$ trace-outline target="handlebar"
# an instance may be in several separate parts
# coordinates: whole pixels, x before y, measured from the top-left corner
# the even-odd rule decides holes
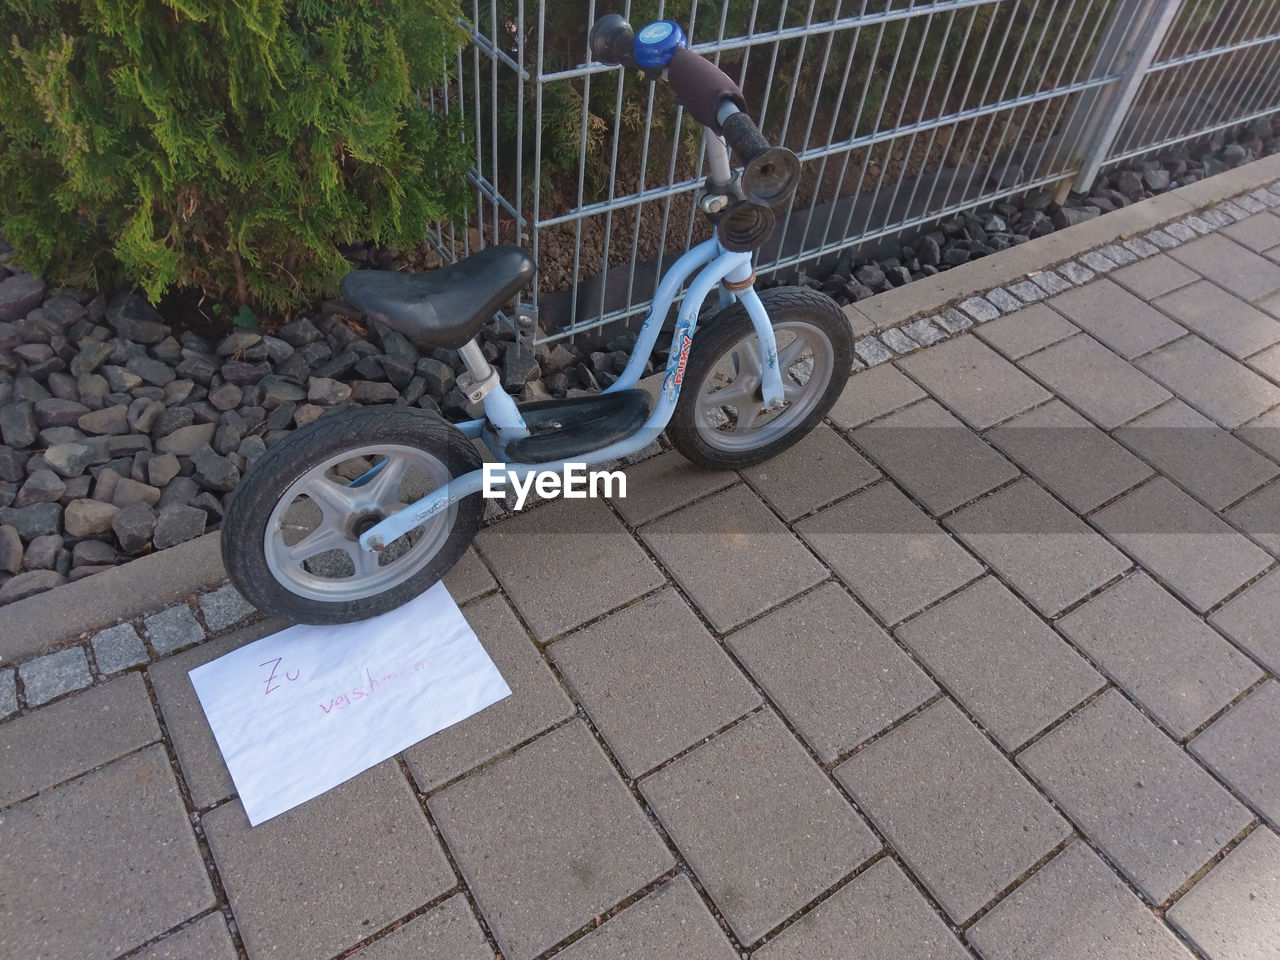
[[[672,21],[658,21],[642,28],[638,36],[621,15],[609,14],[599,18],[590,30],[589,43],[592,56],[602,63],[642,68],[652,81],[665,76],[678,100],[712,134],[722,138],[745,165],[739,183],[743,200],[735,203],[743,228],[741,235],[750,237],[752,247],[762,243],[772,229],[772,213],[767,208],[782,204],[793,194],[799,182],[799,159],[788,148],[771,146],[746,111],[746,100],[738,84],[711,62],[687,48],[684,32]],[[769,214],[767,231],[762,227],[762,214]],[[741,208],[746,206],[766,208],[752,212]]]

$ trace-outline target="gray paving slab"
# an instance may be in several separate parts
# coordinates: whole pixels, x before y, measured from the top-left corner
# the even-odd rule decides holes
[[[1075,334],[1079,329],[1047,306],[1042,304],[1033,304],[1012,315],[1000,318],[976,328],[975,335],[1010,359],[1016,360]]]
[[[1200,281],[1155,300],[1155,306],[1185,326],[1238,359],[1242,359],[1280,342],[1280,322],[1238,297],[1207,281]]]
[[[1052,298],[1049,305],[1126,359],[1130,359],[1183,336],[1183,330],[1141,299],[1107,278],[1102,279]]]
[[[496,588],[497,583],[473,548],[468,548],[459,561],[443,578],[444,585],[454,599],[459,604],[464,604]]]
[[[790,448],[763,463],[743,470],[741,476],[788,522],[868,485],[881,477],[880,473],[832,428],[820,423],[812,431]]]
[[[553,644],[548,651],[629,777],[637,777],[759,706],[761,697],[674,589],[667,588]]]
[[[233,795],[235,788],[188,675],[190,670],[219,657],[244,644],[281,629],[285,625],[278,621],[263,621],[235,632],[217,640],[154,664],[147,670],[168,733],[174,747],[193,805],[198,808],[204,808]]]
[[[1280,344],[1255,354],[1249,358],[1248,363],[1250,367],[1274,381],[1280,381]]]
[[[529,739],[574,714],[574,706],[502,596],[492,596],[466,607],[464,615],[511,690],[511,695],[476,714],[433,735],[404,751],[404,757],[420,790],[429,791]]]
[[[1277,733],[1280,729],[1280,684],[1272,678],[1251,693],[1190,742],[1189,749],[1275,827],[1280,829],[1280,754],[1275,749]]]
[[[919,657],[926,667],[1007,751],[1016,749],[1106,684],[1103,678],[1014,595],[994,578],[986,577],[897,628],[894,634]]]
[[[836,776],[954,921],[961,924],[1070,835],[1070,827],[952,703],[943,699],[836,767]]]
[[[1273,960],[1280,955],[1280,940],[1275,936],[1280,924],[1280,839],[1263,827],[1255,830],[1203,878],[1167,912],[1168,919],[1179,929],[1211,960]]]
[[[1189,336],[1140,359],[1137,365],[1186,402],[1228,429],[1236,428],[1280,403],[1280,388],[1196,336]]]
[[[725,642],[822,761],[830,763],[920,705],[938,691],[925,674],[837,584],[826,584],[727,637]]]
[[[982,430],[1049,399],[1048,393],[1014,366],[973,335],[963,335],[914,354],[899,363],[900,368],[936,397],[952,412],[976,429]]]
[[[626,471],[628,482],[626,498],[613,498],[612,502],[625,521],[633,525],[639,525],[678,508],[696,499],[724,488],[737,480],[737,476],[733,471],[711,470],[693,464],[675,451],[669,451],[630,467]]]
[[[75,646],[39,657],[21,664],[17,671],[23,683],[26,701],[29,707],[39,706],[63,694],[86,687],[93,681],[88,662],[83,648]]]
[[[1280,409],[1275,409],[1237,429],[1234,434],[1249,443],[1276,461],[1280,462]]]
[[[91,646],[98,672],[102,675],[109,675],[143,663],[149,662],[150,656],[133,626],[127,622],[100,631],[91,638]]]
[[[190,645],[201,642],[205,639],[204,629],[196,620],[188,604],[178,604],[146,617],[143,623],[143,633],[154,650],[162,656],[170,654]]]
[[[647,885],[671,867],[674,860],[583,723],[573,722],[544,736],[503,759],[444,789],[429,800],[430,810],[507,960],[529,960],[591,922],[596,916]]]
[[[360,950],[355,956],[362,960],[463,960],[494,960],[494,952],[484,936],[464,897],[457,894],[429,911],[416,917]]]
[[[1280,289],[1280,267],[1221,233],[1215,233],[1184,245],[1169,254],[1207,278],[1247,300],[1254,300]]]
[[[1093,522],[1113,541],[1135,558],[1198,611],[1204,612],[1271,565],[1274,559],[1161,476],[1094,514]]]
[[[1192,955],[1084,842],[1072,843],[966,931],[967,938],[984,960],[1094,960],[1101,957],[1128,960],[1191,960]]]
[[[1058,395],[1104,429],[1111,429],[1136,417],[1169,399],[1170,393],[1142,372],[1089,336],[1081,334],[1019,360],[1021,366],[1047,385]]]
[[[6,806],[108,762],[160,739],[160,729],[140,674],[133,673],[98,686],[0,726],[0,770],[5,771],[0,781],[0,807]]]
[[[1163,903],[1249,823],[1253,815],[1119,694],[1111,689],[1023,751],[1017,762],[1051,795],[1057,804],[1154,905]]]
[[[1042,613],[1051,617],[1125,571],[1132,564],[1119,551],[1030,479],[1023,479],[950,516],[945,525]]]
[[[843,796],[774,715],[763,710],[642,781],[640,787],[649,804],[740,941],[750,945],[878,852],[880,845]]]
[[[856,373],[850,377],[844,390],[827,416],[839,429],[852,429],[925,397],[926,392],[892,365],[884,365]]]
[[[214,912],[176,932],[170,934],[133,957],[129,960],[237,960],[238,955],[227,928],[227,924],[221,913]]]
[[[686,877],[679,875],[659,887],[556,955],[559,960],[672,960],[680,958],[703,960],[736,960],[739,956]]]
[[[1161,254],[1114,271],[1110,278],[1147,302],[1201,279],[1200,275],[1166,254]]]
[[[198,601],[199,611],[210,632],[215,636],[259,614],[256,610],[235,588],[232,584],[227,583],[208,593],[201,596]]]
[[[1259,668],[1142,572],[1137,572],[1084,604],[1059,622],[1059,629],[1115,681],[1143,705],[1175,737],[1183,740],[1262,676]]]
[[[1280,483],[1273,483],[1247,497],[1223,515],[1226,520],[1276,555],[1280,556]]]
[[[540,641],[548,640],[652,590],[664,582],[661,573],[605,504],[598,500],[557,500],[483,530],[475,542],[505,591]]]
[[[1016,469],[953,416],[932,400],[926,400],[856,430],[852,435],[855,443],[875,461],[880,468],[904,486],[935,515],[941,515],[1015,478],[1019,474]]]
[[[1220,511],[1280,474],[1280,465],[1263,456],[1203,415],[1175,399],[1114,432],[1113,436],[1213,510]]]
[[[968,954],[892,859],[883,858],[751,955],[754,960],[827,960],[851,956],[849,950],[855,949],[858,960],[963,960]]]
[[[892,484],[881,483],[796,525],[796,531],[883,623],[894,624],[982,574],[982,566]]]
[[[642,527],[638,533],[718,633],[725,632],[821,581],[828,573],[803,545],[746,486],[739,484]]]
[[[1270,212],[1263,212],[1248,217],[1225,228],[1222,232],[1231,239],[1257,253],[1262,253],[1280,244],[1280,217]]]
[[[986,438],[1078,513],[1086,513],[1140,483],[1154,472],[1115,441],[1061,401],[1055,400],[988,432]]]
[[[134,948],[216,905],[200,852],[163,747],[156,744],[16,806],[0,817],[0,921],[5,955],[17,958],[54,957],[71,960],[113,957]]]
[[[239,929],[250,957],[270,955],[285,960],[307,960],[340,952],[449,890],[457,882],[422,810],[395,761],[386,760],[329,791],[262,824],[251,828],[239,800],[224,804],[202,816],[202,823]]]
[[[1269,573],[1210,616],[1210,622],[1261,662],[1274,674],[1280,675],[1280,630],[1275,629],[1280,620],[1280,569]]]

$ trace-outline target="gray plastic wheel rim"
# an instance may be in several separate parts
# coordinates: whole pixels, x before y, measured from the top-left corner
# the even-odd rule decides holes
[[[796,428],[820,403],[834,371],[834,349],[827,335],[816,325],[803,321],[785,321],[774,326],[786,405],[777,412],[766,410],[761,395],[762,379],[759,342],[753,331],[720,355],[699,387],[695,407],[695,418],[699,437],[710,447],[729,452],[749,451],[768,445]],[[812,366],[805,378],[802,374],[807,358],[812,358]],[[733,430],[720,429],[732,421]]]
[[[263,548],[267,567],[278,583],[299,597],[326,602],[349,602],[377,595],[404,583],[420,571],[447,541],[458,511],[455,503],[423,525],[393,543],[381,554],[363,550],[353,535],[352,521],[375,514],[388,515],[404,504],[399,495],[410,469],[426,477],[432,490],[449,482],[452,476],[446,464],[428,452],[415,447],[389,444],[374,444],[346,450],[307,470],[284,490],[270,516],[264,533]],[[326,477],[327,471],[340,463],[360,457],[385,458],[379,471],[359,486],[343,485]],[[355,571],[348,577],[324,576],[307,569],[304,563],[336,550],[347,554]],[[323,516],[314,530],[292,544],[286,544],[285,531],[298,528],[298,523],[287,516],[291,508],[306,510],[305,495]]]

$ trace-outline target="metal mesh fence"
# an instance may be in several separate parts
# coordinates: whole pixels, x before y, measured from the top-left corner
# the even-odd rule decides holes
[[[534,252],[541,274],[533,296],[550,340],[644,313],[667,263],[711,232],[694,205],[705,170],[700,128],[675,101],[666,84],[589,61],[586,30],[599,14],[618,11],[637,24],[665,16],[684,24],[692,47],[737,79],[765,136],[794,150],[802,158],[803,182],[756,261],[761,276],[816,269],[852,246],[881,243],[940,218],[1039,187],[1091,181],[1103,166],[1280,111],[1280,4],[1266,0],[758,0],[749,3],[623,2],[608,6],[579,1],[472,0],[465,19],[473,41],[459,52],[454,74],[433,93],[433,109],[462,112],[474,150],[475,210],[467,226],[439,226],[434,244],[449,259],[494,242],[517,242]]]

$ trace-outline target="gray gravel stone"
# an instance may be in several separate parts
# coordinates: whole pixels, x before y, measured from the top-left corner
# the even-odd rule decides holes
[[[18,711],[18,705],[16,687],[16,671],[12,669],[0,670],[0,720]]]
[[[37,503],[26,507],[16,508],[12,507],[0,508],[0,524],[8,524],[15,528],[23,540],[28,542],[38,536],[60,533],[62,528],[63,507],[56,503]]]
[[[126,370],[148,383],[162,387],[168,384],[176,378],[174,370],[163,362],[143,356],[138,356],[130,359],[125,366]]]
[[[121,548],[125,553],[134,554],[142,552],[151,540],[157,524],[157,515],[150,505],[142,502],[135,502],[121,509],[112,519],[112,528]]]
[[[240,386],[230,383],[224,383],[209,392],[207,399],[209,403],[219,410],[226,411],[234,408],[241,403],[243,396],[243,391]]]
[[[35,503],[56,502],[62,497],[67,488],[66,483],[50,470],[41,468],[34,471],[18,491],[13,502],[13,506],[22,507]]]
[[[119,404],[86,413],[78,419],[77,426],[86,433],[97,435],[122,435],[129,432],[128,409],[127,405]]]
[[[42,428],[55,427],[76,426],[80,418],[89,412],[89,408],[79,402],[51,397],[35,402],[33,407],[37,423]]]
[[[115,549],[110,545],[100,540],[88,539],[76,544],[72,551],[73,567],[113,565],[117,557]]]
[[[111,530],[112,521],[118,510],[117,506],[90,499],[72,500],[65,509],[63,520],[68,535],[75,537],[95,536]]]
[[[227,459],[217,454],[207,445],[203,445],[194,452],[191,458],[196,469],[195,478],[199,484],[208,489],[224,493],[229,492],[234,489],[240,478],[240,471]]]
[[[12,526],[4,525],[0,527],[0,572],[17,573],[22,569],[23,547],[18,531]]]
[[[144,629],[148,640],[157,653],[163,656],[195,643],[203,641],[205,637],[204,631],[195,618],[189,607],[181,603],[144,619]]]
[[[111,502],[114,506],[122,508],[138,503],[144,503],[150,506],[156,506],[162,492],[158,488],[127,477],[119,480],[116,484],[112,495]]]
[[[194,538],[203,533],[207,520],[207,515],[203,510],[183,504],[171,504],[160,509],[153,537],[153,543],[157,551]]]
[[[179,427],[164,435],[156,442],[156,451],[162,453],[171,453],[181,457],[189,457],[202,446],[211,443],[216,432],[216,425],[212,423],[203,423]],[[161,430],[158,422],[156,430]]]
[[[43,281],[38,277],[23,273],[17,273],[0,282],[0,321],[16,321],[26,316],[26,314],[41,303],[46,289]]]
[[[38,428],[34,414],[33,405],[29,402],[18,402],[0,406],[0,435],[6,445],[19,449],[31,446],[35,442]]]
[[[24,556],[24,565],[27,569],[36,570],[51,570],[55,569],[59,552],[62,548],[62,539],[58,534],[40,536],[34,539],[28,546]]]
[[[112,355],[112,348],[110,344],[99,342],[92,342],[83,346],[79,353],[71,360],[69,369],[72,376],[80,378],[97,370]]]
[[[98,632],[91,641],[99,673],[105,676],[148,661],[149,656],[134,627],[126,622]]]
[[[75,442],[58,443],[43,452],[44,461],[61,476],[69,478],[80,475],[90,463],[94,456],[93,448],[83,443]]]
[[[66,578],[55,570],[32,570],[13,577],[0,586],[0,605],[21,600],[49,590],[66,582]]]
[[[28,661],[19,666],[19,674],[23,683],[28,706],[39,706],[58,696],[91,685],[92,678],[84,648],[76,646]]]
[[[256,612],[255,608],[245,600],[231,584],[225,585],[201,597],[199,603],[201,613],[208,628],[215,633],[225,630],[241,622]]]

